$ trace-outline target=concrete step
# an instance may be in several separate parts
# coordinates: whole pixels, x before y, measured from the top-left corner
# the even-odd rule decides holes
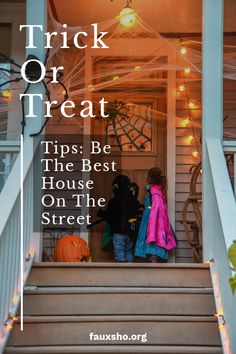
[[[88,315],[148,315],[199,315],[203,316],[212,315],[216,312],[213,295],[213,290],[210,288],[164,288],[116,287],[37,287],[33,288],[27,287],[24,293],[24,314],[27,315]]]
[[[217,320],[212,316],[147,316],[130,316],[26,316],[24,319],[24,331],[21,333],[19,323],[15,324],[7,346],[38,346],[42,345],[47,346],[94,345],[101,345],[110,344],[111,340],[104,340],[98,341],[90,340],[90,333],[98,334],[126,334],[130,337],[135,334],[147,334],[147,341],[148,345],[189,346],[221,346]],[[112,344],[127,344],[127,339],[112,340]],[[129,340],[129,345],[135,345],[140,344],[141,340]]]
[[[212,286],[210,277],[209,266],[204,264],[159,264],[137,263],[133,264],[103,263],[39,263],[34,266],[30,274],[27,285],[40,286],[111,286],[130,287],[134,286],[145,287],[191,287],[195,288],[204,287],[208,288]]]
[[[50,346],[28,347],[9,347],[5,349],[5,354],[94,354],[98,353],[105,354],[146,354],[144,353],[153,354],[223,354],[223,351],[221,347],[198,346],[199,347],[191,346],[155,346],[137,345],[139,346],[117,345],[112,346],[110,345],[105,346],[101,345],[95,346]]]

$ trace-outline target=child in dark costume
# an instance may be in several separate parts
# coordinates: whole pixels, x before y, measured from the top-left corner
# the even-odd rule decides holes
[[[147,258],[150,262],[167,261],[168,257],[168,251],[176,247],[176,243],[174,235],[169,222],[165,192],[166,192],[166,179],[160,168],[151,168],[148,173],[146,189],[147,191],[144,210],[137,241],[135,249],[135,255],[140,257]]]
[[[99,215],[107,221],[110,226],[111,230],[113,234],[113,242],[116,262],[126,262],[130,263],[133,262],[133,243],[130,235],[132,230],[131,228],[133,223],[136,218],[140,205],[136,198],[130,191],[130,187],[131,183],[128,177],[124,175],[120,175],[115,178],[112,185],[115,197],[111,199],[108,203],[108,208],[104,211],[100,211]]]

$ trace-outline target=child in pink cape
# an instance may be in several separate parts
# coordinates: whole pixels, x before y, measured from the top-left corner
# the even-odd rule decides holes
[[[135,254],[136,256],[148,258],[149,262],[167,261],[168,257],[168,252],[176,247],[176,241],[168,217],[167,206],[165,193],[166,189],[166,179],[160,168],[151,168],[148,172],[147,180],[148,184],[146,187],[147,193],[145,201],[145,206],[135,249]]]

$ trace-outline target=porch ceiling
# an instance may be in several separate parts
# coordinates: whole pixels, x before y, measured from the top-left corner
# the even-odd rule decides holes
[[[201,32],[202,4],[202,0],[133,0],[131,5],[148,24],[157,31],[163,33],[197,33]],[[98,22],[113,18],[118,15],[121,8],[126,4],[126,0],[67,0],[48,0],[52,4],[56,13],[59,22],[66,23],[70,25],[87,25],[94,22]],[[225,0],[225,32],[232,32],[236,31],[236,0]]]

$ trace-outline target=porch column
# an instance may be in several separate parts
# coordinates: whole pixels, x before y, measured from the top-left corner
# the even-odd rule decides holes
[[[35,56],[42,62],[44,62],[45,55],[45,51],[44,47],[45,39],[44,33],[46,29],[46,16],[47,0],[27,0],[26,5],[26,25],[41,25],[43,29],[42,33],[39,29],[35,29],[34,38],[34,44],[38,48],[26,49],[26,57],[31,54]],[[37,117],[33,118],[26,118],[25,137],[29,136],[32,133],[37,132],[40,128],[44,119],[44,105],[42,101],[38,98],[36,98],[34,106],[34,112]],[[40,82],[39,84],[32,84],[30,88],[29,93],[43,94],[44,90],[43,86]],[[29,31],[27,29],[26,34],[26,43],[27,45],[29,35]],[[26,101],[26,113],[28,105]]]
[[[224,0],[203,0],[203,76],[202,74],[203,82],[202,95],[203,111],[202,124],[203,138],[202,142],[203,154],[203,257],[205,261],[211,258],[211,241],[215,236],[211,226],[214,222],[214,217],[212,205],[213,199],[213,193],[211,179],[211,173],[206,148],[206,138],[223,139],[223,20]]]
[[[45,55],[45,51],[44,47],[45,39],[44,33],[46,29],[46,18],[47,0],[27,0],[26,5],[26,25],[41,25],[43,29],[43,32],[36,28],[34,36],[34,45],[38,48],[26,49],[26,57],[31,54],[35,56],[42,62],[44,62]],[[32,149],[32,153],[34,148],[33,143],[34,139],[29,134],[35,133],[39,131],[44,121],[44,103],[39,99],[41,98],[36,98],[34,105],[34,114],[37,116],[33,118],[32,117],[26,118],[26,124],[24,132],[24,136],[25,144],[27,142],[27,148],[30,144],[30,149]],[[36,254],[35,259],[37,261],[41,260],[42,250],[42,234],[39,232],[33,232],[31,239],[31,246],[30,248],[35,250]],[[44,88],[41,82],[40,84],[32,84],[29,89],[28,93],[44,94]],[[27,115],[28,107],[28,102],[26,99],[25,104],[26,109],[25,110]],[[29,33],[30,32],[26,31],[26,45],[27,45]],[[32,219],[34,216],[32,210]]]

